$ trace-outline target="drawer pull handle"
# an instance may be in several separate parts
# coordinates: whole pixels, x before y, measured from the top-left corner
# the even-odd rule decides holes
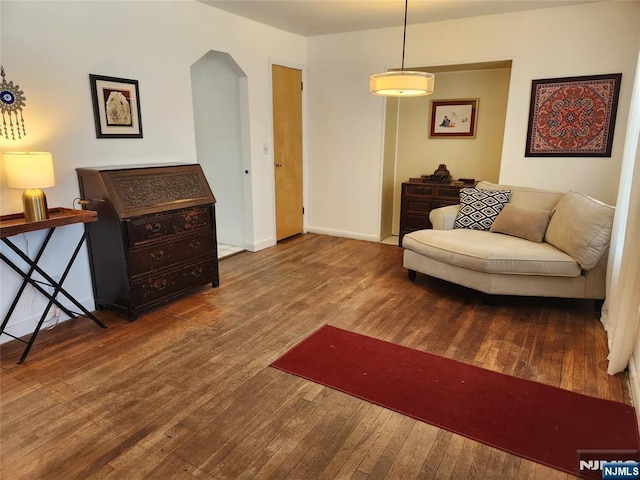
[[[193,225],[198,223],[199,217],[198,215],[189,215],[185,217],[186,224],[186,228],[190,228]]]
[[[191,271],[191,275],[195,278],[199,277],[203,272],[203,268],[201,267],[199,267]]]
[[[154,224],[147,224],[145,229],[153,233],[158,233],[161,229],[161,224],[157,222]]]
[[[158,291],[162,290],[166,288],[168,283],[168,281],[165,277],[165,279],[156,279],[151,285],[151,287]]]
[[[153,261],[157,261],[163,258],[164,256],[164,250],[157,250],[159,251],[151,252],[150,256]]]
[[[198,241],[192,241],[187,245],[193,250],[195,250],[199,248],[200,246],[200,242]]]

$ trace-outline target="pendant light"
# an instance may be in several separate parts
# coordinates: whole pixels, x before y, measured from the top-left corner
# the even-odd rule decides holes
[[[370,93],[375,95],[397,97],[420,96],[429,95],[433,93],[435,80],[435,75],[427,72],[404,70],[405,45],[406,39],[408,0],[405,0],[404,32],[403,37],[402,60],[402,67],[400,71],[389,71],[371,75],[370,80]]]

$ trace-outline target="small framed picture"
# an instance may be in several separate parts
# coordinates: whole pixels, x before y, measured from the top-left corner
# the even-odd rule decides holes
[[[97,138],[143,138],[138,81],[134,80],[89,74],[96,132]]]
[[[430,138],[475,138],[476,132],[476,121],[478,109],[478,99],[461,99],[457,100],[433,100],[431,103],[431,113]]]

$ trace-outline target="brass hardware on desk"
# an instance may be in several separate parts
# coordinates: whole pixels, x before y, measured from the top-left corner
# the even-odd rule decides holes
[[[157,261],[163,258],[164,254],[164,251],[162,250],[157,250],[159,251],[151,252],[150,256],[152,260]]]
[[[155,233],[159,232],[161,228],[161,224],[156,222],[155,224],[151,225],[152,224],[147,224],[146,227],[147,230],[153,233]]]

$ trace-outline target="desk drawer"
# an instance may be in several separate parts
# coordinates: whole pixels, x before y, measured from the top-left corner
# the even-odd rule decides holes
[[[170,297],[176,294],[213,282],[216,277],[217,271],[217,259],[210,256],[210,258],[189,264],[176,269],[154,273],[148,276],[138,280],[134,280],[131,285],[131,300],[134,305],[141,306],[166,297]]]
[[[201,207],[180,211],[175,213],[174,222],[174,232],[177,233],[196,230],[197,229],[208,227],[211,223],[209,209],[205,207]]]
[[[174,233],[174,215],[170,213],[168,214],[146,215],[125,222],[128,233],[129,243],[132,246],[159,239],[163,237]]]
[[[215,254],[213,235],[211,231],[203,231],[192,235],[182,235],[160,242],[156,242],[132,249],[127,252],[127,268],[130,276],[136,276],[147,273],[151,271],[188,261],[195,258]]]
[[[196,207],[198,208],[184,209],[164,214],[145,215],[137,218],[126,221],[130,246],[137,246],[152,241],[160,240],[167,236],[204,229],[208,229],[211,225],[211,215],[209,207]]]

